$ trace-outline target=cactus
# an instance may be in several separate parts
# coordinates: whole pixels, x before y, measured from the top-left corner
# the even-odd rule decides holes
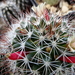
[[[17,18],[22,16],[20,14],[21,12],[24,13],[28,12],[29,13],[31,8],[33,5],[37,6],[37,2],[36,4],[35,0],[27,0],[29,1],[25,0],[10,0],[12,1],[8,0],[4,0],[4,2],[3,0],[0,6],[0,11],[2,11],[2,17],[3,15],[5,22],[8,24],[6,25],[11,25],[12,23],[12,19],[19,19]],[[21,11],[20,12],[20,10],[21,10]]]
[[[32,8],[33,12],[32,11],[29,13],[24,13],[23,17],[18,17],[18,20],[15,19],[15,23],[12,23],[11,28],[6,34],[7,41],[11,42],[10,43],[10,48],[12,49],[8,52],[6,52],[5,56],[6,56],[8,60],[7,60],[10,64],[10,70],[16,75],[18,73],[22,75],[73,75],[75,74],[74,69],[74,65],[75,61],[72,58],[72,57],[75,58],[75,36],[74,32],[75,28],[72,27],[73,25],[69,20],[64,17],[64,18],[61,17],[55,14],[49,12],[48,9],[45,8],[45,4],[41,3],[43,4],[41,4],[37,6],[33,6]]]
[[[17,23],[19,24],[15,24],[11,25],[13,26],[15,30],[14,29],[15,34],[12,34],[16,36],[12,37],[14,39],[11,39],[11,47],[12,51],[7,54],[6,54],[9,60],[7,61],[11,61],[11,64],[15,63],[14,64],[11,68],[13,71],[14,73],[16,70],[16,68],[21,70],[22,72],[20,73],[27,75],[65,75],[63,74],[67,75],[67,69],[71,69],[69,68],[73,66],[72,65],[71,63],[74,63],[73,60],[70,59],[69,56],[74,56],[74,51],[75,49],[73,45],[74,44],[74,40],[75,36],[71,34],[73,33],[72,28],[72,24],[68,22],[68,19],[63,18],[58,16],[58,15],[48,12],[47,8],[46,10],[45,8],[45,4],[42,3],[42,4],[36,7],[35,6],[32,8],[35,13],[26,14],[25,19],[24,16],[22,20]],[[69,62],[66,61],[69,60]],[[41,8],[39,7],[42,6]],[[74,38],[71,37],[73,36]],[[11,32],[10,33],[11,35]]]

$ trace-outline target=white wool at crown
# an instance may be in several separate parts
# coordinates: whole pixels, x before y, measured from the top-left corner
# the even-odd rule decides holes
[[[9,41],[11,43],[16,36],[16,34],[15,30],[19,27],[20,27],[20,24],[12,24],[11,29],[5,34],[7,35],[5,35],[8,40],[6,41]]]

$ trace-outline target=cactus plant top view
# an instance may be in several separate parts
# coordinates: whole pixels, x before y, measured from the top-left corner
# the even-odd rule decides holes
[[[38,5],[34,0],[27,0],[29,1],[23,0],[16,0],[16,6],[18,6],[17,10],[10,6],[5,9],[3,8],[2,12],[3,14],[4,20],[8,25],[4,33],[1,32],[0,39],[0,45],[1,43],[0,49],[1,47],[0,53],[4,53],[2,59],[0,59],[2,64],[3,60],[4,62],[3,57],[5,58],[5,63],[7,63],[10,65],[6,66],[4,67],[6,67],[4,71],[7,69],[9,70],[10,74],[15,75],[74,75],[75,73],[74,69],[75,67],[75,47],[75,32],[74,23],[72,23],[72,19],[69,19],[69,17],[61,16],[60,16],[55,13],[50,12],[49,8],[48,10],[45,2]],[[28,6],[30,2],[30,4],[32,5]],[[3,68],[1,67],[0,67],[1,70]],[[25,5],[22,3],[26,3]],[[0,71],[1,72],[3,72],[3,70]],[[4,74],[6,73],[2,73],[2,75]],[[29,3],[27,2],[30,1]]]

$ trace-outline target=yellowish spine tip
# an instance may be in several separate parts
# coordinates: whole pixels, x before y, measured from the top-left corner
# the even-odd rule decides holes
[[[7,58],[9,58],[10,54],[11,53],[8,53],[4,56]]]
[[[17,29],[21,30],[21,28],[19,26]]]
[[[49,48],[48,46],[46,49],[46,52],[50,52],[51,50],[50,46]]]

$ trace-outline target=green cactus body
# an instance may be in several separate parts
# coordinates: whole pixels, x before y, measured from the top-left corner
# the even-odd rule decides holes
[[[23,56],[23,59],[20,59],[16,60],[16,62],[17,66],[21,68],[25,74],[30,75],[48,75],[57,73],[57,71],[59,71],[59,75],[60,75],[60,71],[58,70],[59,66],[63,63],[59,61],[58,58],[62,56],[61,55],[63,56],[63,52],[69,52],[68,49],[67,44],[67,40],[69,33],[69,29],[67,25],[67,21],[64,20],[66,19],[62,19],[61,22],[59,17],[55,17],[55,15],[51,14],[49,14],[50,19],[49,20],[50,24],[46,24],[47,22],[45,18],[44,17],[40,19],[40,23],[39,21],[38,25],[34,25],[37,23],[38,19],[37,15],[36,17],[30,17],[30,21],[26,22],[29,24],[25,27],[22,26],[26,24],[25,23],[24,20],[21,24],[21,25],[20,29],[16,29],[16,36],[13,41],[12,43],[13,49],[12,53],[20,51],[22,52],[23,51],[28,52],[28,54],[25,53],[25,56]],[[62,71],[61,75],[63,73]],[[65,64],[66,66],[66,61]],[[22,30],[24,31],[21,31]]]

